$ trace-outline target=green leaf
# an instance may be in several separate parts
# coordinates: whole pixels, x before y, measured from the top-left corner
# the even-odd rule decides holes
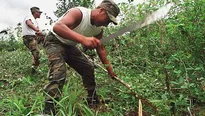
[[[174,70],[174,73],[179,74],[183,73],[182,72],[181,70]]]
[[[179,85],[179,83],[174,81],[171,81],[172,84]]]
[[[184,78],[182,77],[179,78],[179,83],[184,83]]]

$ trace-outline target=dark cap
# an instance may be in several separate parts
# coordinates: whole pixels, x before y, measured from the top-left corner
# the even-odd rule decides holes
[[[43,13],[42,12],[42,10],[41,12],[39,8],[34,6],[35,7],[31,7],[30,10],[32,13],[35,12]]]
[[[117,23],[117,19],[116,18],[120,12],[120,10],[116,3],[115,3],[111,0],[103,0],[98,7],[104,8],[106,10],[109,17],[112,22],[116,25]]]

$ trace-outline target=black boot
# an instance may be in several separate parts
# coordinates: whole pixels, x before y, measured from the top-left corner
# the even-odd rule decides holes
[[[37,72],[37,68],[33,66],[31,68],[31,74],[35,74]]]
[[[89,106],[92,105],[98,105],[100,102],[98,96],[99,95],[97,95],[95,90],[89,90],[88,93],[87,102]]]
[[[56,108],[56,103],[53,103],[55,102],[51,100],[49,101],[45,101],[45,106],[44,107],[43,114],[46,114],[54,116],[56,115],[56,111],[55,106]]]

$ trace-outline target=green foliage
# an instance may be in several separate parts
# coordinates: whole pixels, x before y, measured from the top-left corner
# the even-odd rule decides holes
[[[171,113],[182,112],[190,105],[187,101],[191,101],[196,98],[198,102],[204,102],[205,90],[200,88],[204,87],[204,69],[205,65],[204,58],[204,45],[205,47],[204,38],[204,16],[202,16],[204,9],[204,5],[202,0],[197,1],[186,1],[183,3],[178,2],[175,8],[171,12],[168,19],[160,21],[154,24],[131,33],[127,33],[122,37],[117,38],[111,42],[115,44],[110,46],[108,51],[111,51],[110,56],[115,56],[112,60],[115,67],[117,67],[117,72],[128,82],[136,82],[137,86],[133,86],[137,92],[151,99],[164,99],[163,101],[155,103],[163,110],[163,114]],[[128,10],[123,10],[122,14],[126,16],[120,26],[126,25],[133,21],[142,19],[146,14],[158,8],[164,3],[157,0],[150,3],[144,4],[138,6],[138,13],[129,4],[122,4],[122,9],[130,9]],[[170,104],[174,102],[175,111],[172,111],[172,107]],[[159,94],[154,95],[149,93],[153,93],[160,90]],[[109,29],[110,33],[116,29]],[[160,98],[160,94],[163,96]]]
[[[22,46],[24,46],[22,41],[22,37],[20,36],[21,32],[21,24],[19,23],[16,28],[15,30],[18,32],[16,34],[14,30],[10,29],[7,29],[0,32],[0,51],[4,50],[9,51],[13,51],[21,48],[25,48]],[[16,35],[18,36],[16,38],[15,34]]]
[[[57,17],[61,17],[67,10],[76,6],[81,6],[88,7],[92,8],[92,3],[93,5],[94,0],[58,0],[58,1],[57,5],[56,3],[57,9],[54,13]]]
[[[203,116],[205,111],[204,105],[205,99],[205,81],[204,77],[205,73],[205,60],[204,19],[205,4],[203,0],[187,0],[182,3],[178,1],[175,2],[176,6],[171,11],[167,18],[156,23],[132,32],[123,34],[123,36],[116,38],[107,44],[108,57],[112,63],[114,70],[120,78],[132,87],[137,94],[148,100],[160,110],[156,113],[149,105],[142,101],[143,111],[152,115],[157,115],[161,116],[170,115],[190,115],[188,114]],[[46,77],[48,69],[46,55],[42,49],[41,65],[39,70],[40,74],[34,75],[29,74],[31,63],[31,56],[28,51],[23,51],[19,49],[13,52],[1,51],[0,62],[1,62],[0,69],[0,90],[0,115],[34,115],[42,112],[43,106],[43,88],[48,82]],[[128,89],[118,82],[109,78],[107,74],[100,68],[96,66],[96,70],[97,93],[103,98],[111,98],[111,102],[105,104],[106,108],[102,109],[92,110],[85,105],[86,94],[83,88],[81,79],[73,70],[69,68],[67,82],[63,89],[63,95],[61,99],[58,103],[60,110],[59,115],[63,116],[72,115],[98,116],[128,115],[133,112],[137,114],[138,99],[129,92]],[[105,30],[105,36],[116,31],[120,28],[125,26],[135,20],[142,20],[146,14],[152,12],[165,4],[164,0],[152,0],[154,1],[135,6],[124,3],[119,5],[122,11],[120,15],[123,19],[118,26],[110,25],[110,28]],[[98,63],[98,59],[93,58]],[[167,2],[172,2],[168,0]]]
[[[4,50],[9,51],[13,51],[19,49],[23,47],[23,43],[19,41],[16,40],[14,36],[15,35],[9,35],[8,39],[5,40],[1,39],[0,40],[0,51]]]

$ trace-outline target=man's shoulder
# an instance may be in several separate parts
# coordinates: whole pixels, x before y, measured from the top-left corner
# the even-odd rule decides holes
[[[26,15],[24,18],[24,20],[28,20],[29,19],[33,20],[35,18],[31,15]]]
[[[81,12],[86,11],[90,11],[91,9],[84,7],[75,7],[75,8],[80,10]]]

